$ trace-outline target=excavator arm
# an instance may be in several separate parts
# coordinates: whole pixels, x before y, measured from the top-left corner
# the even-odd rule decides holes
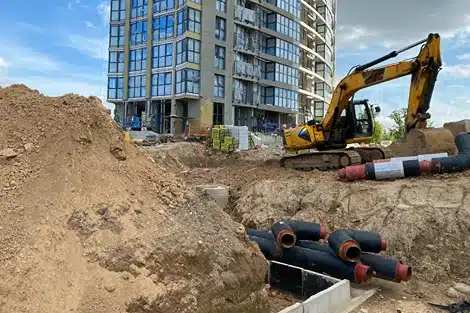
[[[417,153],[426,153],[447,152],[446,147],[440,146],[436,143],[454,142],[450,131],[442,132],[436,129],[426,129],[427,119],[431,118],[428,112],[431,98],[438,73],[442,64],[440,52],[440,38],[438,34],[429,34],[428,37],[400,50],[392,52],[366,64],[355,67],[352,72],[342,79],[333,92],[332,99],[327,112],[321,123],[308,122],[297,127],[285,130],[283,134],[284,149],[289,153],[295,152],[297,154],[283,157],[281,163],[284,167],[308,169],[313,168],[324,169],[341,167],[369,162],[379,159],[386,159],[392,156],[391,149],[380,147],[370,147],[346,148],[349,143],[366,143],[372,138],[373,130],[372,126],[373,118],[367,100],[353,101],[355,93],[362,89],[406,76],[411,75],[407,116],[406,115],[407,138],[411,136],[410,142],[413,141],[413,136],[421,138],[425,147],[404,155],[413,155]],[[401,53],[417,46],[422,46],[417,57],[381,67],[373,67],[378,64],[395,57]],[[306,150],[310,152],[298,154]],[[428,148],[427,143],[432,143]],[[312,152],[312,148],[318,150]]]
[[[355,68],[354,72],[342,79],[335,89],[327,112],[321,124],[323,132],[330,132],[341,115],[342,111],[348,107],[350,98],[359,90],[412,74],[410,87],[407,118],[406,123],[408,130],[415,127],[422,128],[426,127],[426,120],[431,116],[427,113],[437,75],[441,66],[440,45],[440,38],[438,34],[431,34],[426,38],[398,51],[394,51],[385,56],[373,61]],[[386,60],[397,56],[401,53],[424,43],[419,54],[416,58],[376,68],[369,68]]]

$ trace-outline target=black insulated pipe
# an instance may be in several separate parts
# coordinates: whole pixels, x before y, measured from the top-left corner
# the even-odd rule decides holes
[[[367,252],[362,252],[360,258],[361,263],[370,266],[374,271],[376,277],[383,279],[397,282],[406,281],[410,279],[412,275],[412,269],[410,266],[406,265],[395,259],[385,257],[381,255]],[[316,242],[304,241],[298,241],[295,245],[305,248],[324,252],[330,255],[336,255],[334,251],[327,245]]]
[[[296,235],[292,228],[286,223],[283,221],[278,221],[272,225],[272,232],[274,236],[279,247],[284,248],[290,248],[294,246],[296,241]]]
[[[328,243],[330,247],[343,261],[348,262],[353,262],[358,261],[360,257],[361,251],[359,243],[354,240],[349,234],[348,230],[338,230],[332,233],[331,233],[328,239]]]
[[[456,145],[458,148],[459,154],[464,154],[470,157],[470,134],[468,133],[461,133],[457,134],[454,141]]]
[[[412,268],[395,259],[385,257],[381,255],[371,253],[363,252],[360,259],[363,264],[368,265],[375,271],[375,276],[383,279],[397,282],[406,281],[410,279],[412,275]]]
[[[246,231],[249,236],[253,236],[267,239],[275,241],[275,239],[274,235],[270,232],[259,230],[249,228],[245,228]]]
[[[347,279],[354,282],[360,282],[369,280],[372,276],[373,272],[371,267],[363,264],[345,263],[335,256],[324,252],[295,246],[289,249],[282,249],[277,246],[275,241],[263,238],[253,236],[249,236],[249,239],[258,243],[261,251],[268,260],[274,260],[312,270],[318,272],[322,272],[341,279]]]
[[[326,230],[325,226],[319,223],[308,222],[297,220],[285,220],[284,222],[292,228],[296,235],[297,240],[307,240],[318,241],[326,238]]]
[[[342,231],[344,231],[354,240],[359,243],[360,249],[365,252],[369,252],[378,253],[382,251],[386,250],[387,244],[385,240],[381,236],[379,233],[375,232],[359,230],[346,229]]]

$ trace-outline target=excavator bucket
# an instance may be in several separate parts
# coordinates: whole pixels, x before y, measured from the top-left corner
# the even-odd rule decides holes
[[[457,154],[458,151],[454,141],[454,137],[451,131],[446,128],[429,128],[427,129],[413,129],[409,131],[406,137],[403,141],[398,141],[391,144],[388,148],[391,150],[394,157],[411,156],[424,154],[443,153],[448,153],[449,156]]]

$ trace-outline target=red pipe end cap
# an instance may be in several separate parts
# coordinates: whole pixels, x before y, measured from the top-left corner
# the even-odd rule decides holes
[[[381,239],[381,251],[385,251],[387,247],[387,241],[385,239]]]
[[[342,179],[346,179],[347,175],[347,168],[343,168],[339,170],[339,177]]]
[[[355,281],[358,282],[367,281],[372,277],[373,273],[372,268],[363,264],[357,264],[355,267],[354,274],[355,272]]]
[[[398,282],[403,281],[407,281],[411,278],[412,274],[412,270],[410,266],[400,263],[398,263],[396,269],[396,279]]]
[[[320,226],[320,239],[326,239],[327,235],[326,227],[322,224]]]

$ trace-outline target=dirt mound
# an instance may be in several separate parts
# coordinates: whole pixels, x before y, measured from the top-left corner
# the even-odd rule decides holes
[[[338,182],[333,173],[312,173],[311,177],[301,179],[293,177],[281,176],[275,180],[261,180],[249,186],[237,203],[233,214],[247,226],[267,229],[272,222],[281,218],[292,218],[310,221],[319,221],[325,223],[330,231],[343,227],[359,228],[380,232],[389,242],[386,254],[397,257],[413,266],[415,277],[409,284],[413,292],[435,293],[439,287],[443,293],[452,281],[470,282],[470,253],[468,248],[470,244],[470,191],[468,174],[462,174],[444,179],[422,178],[414,180],[399,180],[391,182],[376,182],[346,183]],[[428,284],[433,287],[426,290]]]
[[[415,155],[439,153],[448,153],[448,155],[454,155],[458,153],[457,148],[454,142],[454,136],[450,130],[446,128],[431,128],[427,129],[412,129],[403,141],[398,141],[391,144],[388,148],[391,149],[394,157],[415,156]]]
[[[245,151],[234,152],[229,154],[222,152],[213,150],[199,143],[187,142],[177,142],[143,148],[150,152],[155,162],[165,168],[175,171],[188,171],[195,168],[210,167],[210,168],[219,167],[234,166],[239,165],[253,167],[262,165],[268,163],[279,163],[281,152],[278,147],[269,147]]]
[[[260,290],[263,285],[266,263],[258,249],[246,240],[243,228],[218,209],[215,203],[206,199],[203,203],[198,196],[189,191],[185,183],[166,170],[154,164],[146,154],[133,145],[125,143],[122,134],[98,99],[94,97],[86,98],[71,94],[54,98],[47,97],[22,85],[0,89],[0,206],[0,312],[244,312],[260,312],[264,310],[265,298]]]

